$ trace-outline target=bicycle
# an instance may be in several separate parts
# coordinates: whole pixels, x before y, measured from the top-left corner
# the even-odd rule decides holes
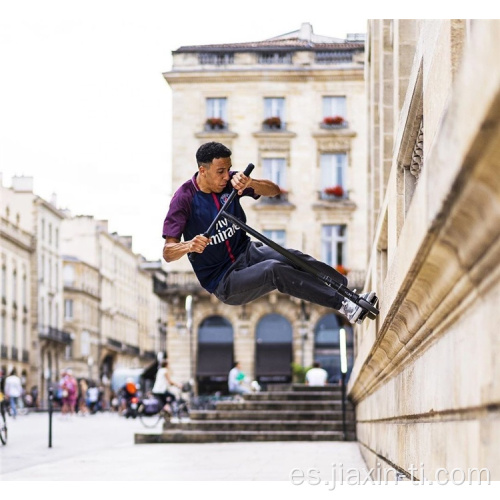
[[[182,418],[188,418],[190,413],[189,400],[188,398],[180,397],[173,400],[167,400],[167,403],[170,407],[171,411],[167,411],[162,402],[157,397],[151,394],[142,400],[139,405],[138,412],[140,421],[145,427],[152,428],[154,427],[162,420],[169,422],[172,417],[177,419],[178,422],[182,422]],[[191,384],[187,383],[182,386],[182,393],[187,393],[191,394],[192,389]]]
[[[7,445],[7,431],[6,412],[7,414],[6,405],[6,401],[3,393],[0,391],[0,440],[3,445]]]

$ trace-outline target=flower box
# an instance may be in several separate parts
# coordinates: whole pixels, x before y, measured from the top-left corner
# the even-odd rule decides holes
[[[342,125],[344,122],[344,118],[341,116],[326,116],[328,117],[324,117],[323,122],[326,125]]]
[[[281,128],[281,123],[282,125],[281,118],[279,117],[268,117],[270,118],[266,118],[263,122],[264,125],[270,128],[279,129]]]
[[[329,195],[337,197],[342,197],[344,194],[344,190],[342,186],[338,185],[333,187],[328,187],[324,189],[324,194]]]
[[[223,119],[222,118],[214,117],[210,117],[212,118],[207,118],[206,122],[206,125],[212,129],[222,129],[225,127],[225,123]]]

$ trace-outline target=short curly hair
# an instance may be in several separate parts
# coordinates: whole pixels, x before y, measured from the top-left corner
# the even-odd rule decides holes
[[[209,142],[204,144],[199,147],[196,153],[196,158],[198,166],[205,166],[211,164],[215,158],[229,158],[232,154],[231,150],[222,144],[217,142]]]

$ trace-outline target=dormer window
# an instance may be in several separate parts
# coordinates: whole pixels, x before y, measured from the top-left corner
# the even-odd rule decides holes
[[[292,54],[288,52],[287,53],[275,52],[264,52],[259,54],[258,60],[259,64],[292,64]]]

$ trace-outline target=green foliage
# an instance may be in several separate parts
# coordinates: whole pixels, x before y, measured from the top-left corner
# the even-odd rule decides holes
[[[291,364],[293,377],[293,381],[296,383],[305,383],[305,378],[306,372],[312,367],[305,367],[297,363],[293,362]]]

